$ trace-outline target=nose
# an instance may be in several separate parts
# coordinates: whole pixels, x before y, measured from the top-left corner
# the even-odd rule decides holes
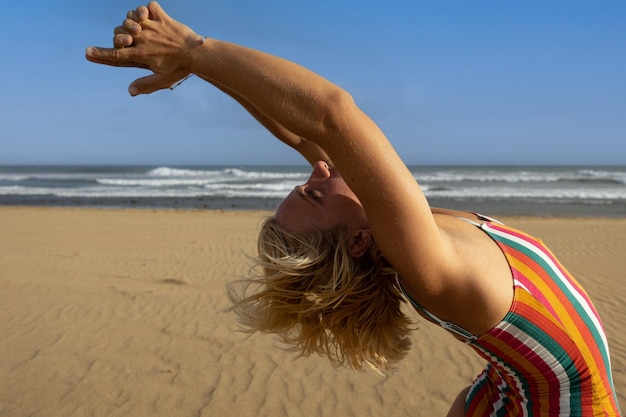
[[[312,173],[309,179],[309,183],[313,180],[322,181],[329,178],[331,175],[330,169],[327,163],[323,161],[319,161],[314,164]]]

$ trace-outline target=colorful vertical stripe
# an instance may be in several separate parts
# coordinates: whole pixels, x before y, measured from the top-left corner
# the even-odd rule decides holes
[[[515,294],[511,310],[500,324],[485,334],[475,339],[468,339],[467,343],[490,364],[475,381],[468,395],[466,403],[468,416],[592,416],[615,417],[621,416],[613,387],[608,346],[599,316],[585,291],[540,241],[514,229],[495,223],[485,223],[479,226],[496,241],[507,258],[514,278]]]
[[[513,277],[514,297],[511,308],[502,322],[481,336],[475,336],[456,325],[445,322],[424,309],[398,285],[413,305],[428,319],[448,330],[456,337],[469,345],[488,362],[487,367],[475,380],[466,398],[466,415],[474,417],[566,417],[621,417],[612,379],[609,349],[600,318],[587,293],[540,240],[483,216],[488,222],[481,224],[470,221],[491,236],[503,252],[510,266]]]

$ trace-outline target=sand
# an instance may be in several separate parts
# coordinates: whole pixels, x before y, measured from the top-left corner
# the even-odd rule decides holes
[[[228,305],[224,293],[224,283],[247,273],[246,253],[253,253],[257,227],[266,213],[250,211],[170,211],[0,207],[0,415],[4,417],[43,416],[378,416],[444,416],[455,395],[474,378],[483,365],[473,352],[437,327],[422,321],[413,336],[414,347],[398,369],[386,375],[333,368],[326,359],[318,357],[299,358],[278,348],[271,335],[254,335],[249,338],[237,331],[233,315],[221,312]],[[604,321],[612,355],[615,385],[623,408],[626,402],[626,218],[596,219],[508,217],[504,221],[543,238],[562,261],[588,289]]]

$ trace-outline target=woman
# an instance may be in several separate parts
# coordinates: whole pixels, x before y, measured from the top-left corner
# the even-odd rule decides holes
[[[154,74],[134,81],[128,89],[133,96],[168,88],[194,73],[234,98],[281,140],[299,151],[314,167],[308,182],[292,190],[260,232],[257,262],[261,276],[250,280],[243,294],[229,290],[240,318],[250,329],[279,333],[283,340],[304,355],[315,352],[327,355],[333,362],[360,368],[364,363],[383,370],[406,354],[411,323],[399,309],[404,294],[422,316],[448,329],[456,338],[466,343],[487,361],[487,368],[453,403],[448,416],[526,415],[557,416],[620,416],[612,381],[608,350],[601,322],[586,293],[540,241],[478,214],[431,209],[417,183],[378,126],[357,107],[348,93],[313,72],[276,56],[198,35],[188,27],[170,18],[156,2],[129,12],[122,26],[115,28],[114,48],[87,48],[86,58],[97,63],[150,69]]]

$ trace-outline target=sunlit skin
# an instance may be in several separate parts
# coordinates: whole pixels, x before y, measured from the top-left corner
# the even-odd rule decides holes
[[[348,186],[334,166],[320,161],[313,165],[313,172],[306,183],[297,187],[286,197],[277,210],[276,219],[283,227],[295,231],[305,231],[315,229],[327,230],[339,225],[347,225],[352,232],[368,227],[367,218],[364,210],[358,198]]]
[[[305,184],[295,187],[275,212],[278,224],[293,232],[319,230],[323,232],[340,225],[349,227],[347,251],[351,257],[363,257],[374,246],[394,272],[404,290],[424,309],[443,320],[454,324],[475,335],[481,335],[493,329],[512,310],[514,291],[512,270],[503,251],[494,239],[483,230],[463,220],[484,221],[474,214],[431,208],[421,187],[378,125],[357,105],[350,94],[330,81],[295,63],[261,51],[197,34],[192,29],[169,17],[155,1],[148,5],[129,12],[123,25],[114,29],[114,48],[89,47],[86,51],[86,59],[99,64],[150,69],[152,74],[133,81],[129,88],[130,95],[146,94],[169,88],[192,73],[234,98],[276,137],[299,152],[313,167],[313,172]],[[465,415],[466,388],[453,404],[448,416],[457,417]]]

